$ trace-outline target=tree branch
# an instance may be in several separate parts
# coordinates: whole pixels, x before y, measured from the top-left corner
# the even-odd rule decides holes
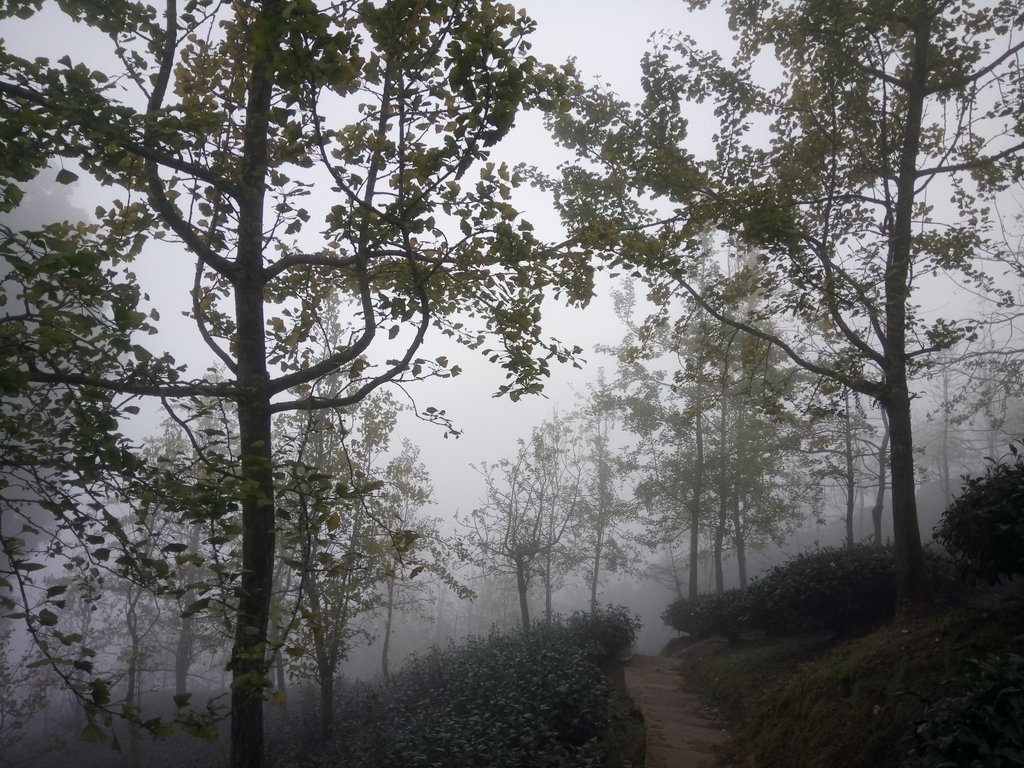
[[[1024,151],[1024,140],[998,153],[955,164],[935,166],[931,168],[919,169],[915,174],[915,178],[953,173],[991,166],[1004,159]]]

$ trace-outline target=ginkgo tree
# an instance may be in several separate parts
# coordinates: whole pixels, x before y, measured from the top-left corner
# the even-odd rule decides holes
[[[43,172],[66,184],[89,177],[111,191],[90,222],[54,222],[30,231],[2,230],[4,309],[0,358],[5,465],[47,485],[46,513],[88,564],[118,530],[103,506],[113,497],[130,504],[132,493],[117,480],[140,471],[142,460],[122,433],[121,420],[138,411],[140,399],[162,400],[170,410],[189,398],[230,401],[237,423],[238,461],[226,485],[240,525],[239,564],[233,583],[234,638],[231,659],[231,764],[263,765],[263,703],[267,692],[268,629],[278,525],[271,417],[282,412],[351,407],[381,385],[459,373],[446,359],[422,353],[431,326],[488,355],[509,374],[501,392],[514,397],[539,390],[552,359],[569,359],[575,351],[543,335],[539,326],[542,289],[549,286],[573,303],[587,301],[592,271],[582,259],[552,259],[509,200],[520,176],[487,158],[524,108],[562,109],[571,72],[540,63],[528,53],[533,21],[510,6],[485,0],[346,0],[334,3],[282,0],[230,4],[208,0],[98,3],[70,1],[45,8],[84,26],[82,34],[107,56],[94,62],[18,55],[10,44],[0,44],[0,132],[5,148],[0,187],[7,212],[21,204],[24,183]],[[45,630],[57,609],[33,574],[56,549],[32,550],[27,538],[4,534],[9,563],[0,586],[34,628]],[[195,338],[223,371],[215,376],[175,359],[159,342],[160,319],[185,310]],[[342,328],[327,351],[306,345],[327,298],[338,292]],[[5,40],[16,40],[43,0],[14,0],[0,11]],[[191,275],[191,287],[166,307],[149,301],[164,271]],[[85,667],[64,674],[101,711],[110,699]],[[18,513],[30,524],[31,493]]]
[[[659,36],[642,64],[645,100],[633,106],[598,86],[587,90],[571,113],[552,119],[554,135],[580,155],[556,181],[557,202],[576,241],[650,277],[653,300],[667,301],[677,294],[692,296],[712,316],[777,345],[798,365],[878,401],[888,420],[898,592],[903,609],[932,599],[917,520],[911,414],[912,382],[936,353],[976,333],[971,311],[928,300],[937,292],[960,285],[999,304],[1013,301],[1015,293],[999,283],[1005,274],[1018,280],[994,217],[993,197],[1024,178],[1024,120],[1021,89],[1024,16],[1015,0],[1003,0],[982,6],[944,0],[726,0],[722,3],[737,45],[731,63],[682,34]],[[700,286],[700,244],[708,231],[757,256],[747,268],[715,286]],[[711,152],[699,150],[688,133],[691,118],[710,126]],[[756,311],[740,314],[729,309],[730,296],[757,295]],[[706,8],[708,0],[692,0],[690,11]]]

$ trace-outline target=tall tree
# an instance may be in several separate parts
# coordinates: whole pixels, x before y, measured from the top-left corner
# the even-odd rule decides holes
[[[383,600],[383,627],[381,631],[381,667],[384,678],[390,675],[390,644],[396,612],[415,612],[422,617],[435,598],[435,591],[449,590],[460,599],[471,598],[473,593],[454,578],[452,571],[460,563],[468,560],[468,552],[460,541],[443,536],[440,531],[441,520],[423,517],[422,508],[432,501],[433,488],[426,468],[420,460],[420,449],[405,439],[401,452],[389,462],[384,474],[384,486],[377,498],[381,514],[393,530],[402,534],[385,540]]]
[[[479,470],[486,483],[486,495],[482,505],[461,522],[470,533],[472,544],[480,553],[480,564],[488,571],[514,576],[518,597],[521,625],[526,630],[530,625],[529,592],[534,579],[540,577],[545,585],[545,606],[551,618],[551,599],[557,568],[561,567],[559,553],[571,523],[579,508],[582,478],[579,466],[565,437],[563,423],[557,418],[534,428],[529,440],[519,440],[515,458],[501,460],[494,465],[482,464]]]
[[[533,454],[533,475],[532,483],[539,514],[542,520],[543,552],[539,572],[544,588],[545,620],[550,623],[554,619],[553,596],[579,555],[568,541],[567,528],[577,521],[581,512],[584,481],[583,453],[579,441],[582,436],[577,423],[556,413],[533,431],[531,438]]]
[[[964,283],[1005,303],[1014,299],[979,268],[978,258],[1008,257],[1007,248],[992,236],[990,197],[1024,176],[1024,128],[1019,117],[1023,18],[1015,0],[998,1],[982,9],[949,0],[795,1],[728,0],[724,3],[738,48],[730,64],[681,35],[664,36],[643,61],[644,102],[634,108],[597,87],[580,96],[575,113],[554,118],[555,135],[592,163],[567,166],[558,185],[560,206],[574,238],[622,264],[648,271],[664,297],[677,292],[692,296],[712,315],[779,346],[799,365],[879,401],[888,419],[898,593],[902,609],[932,600],[916,513],[910,381],[934,353],[973,335],[972,318],[929,314],[919,304],[922,293]],[[726,284],[703,292],[695,279],[700,237],[715,229],[756,252],[757,261]],[[714,155],[702,160],[687,152],[687,117],[714,121]],[[734,290],[757,291],[762,300],[752,316],[733,314],[726,299]],[[762,321],[788,317],[796,321],[797,334],[768,330]],[[934,206],[940,196],[952,204]]]
[[[83,172],[120,195],[99,209],[94,224],[54,223],[27,233],[4,230],[6,312],[0,379],[5,395],[33,399],[45,408],[41,420],[73,419],[61,450],[74,451],[69,473],[132,470],[116,428],[127,397],[222,398],[235,404],[240,451],[235,484],[241,527],[241,564],[235,589],[231,700],[231,765],[263,765],[263,702],[267,688],[268,622],[273,583],[276,525],[273,414],[353,405],[385,383],[453,373],[445,359],[418,356],[431,323],[474,348],[495,337],[493,356],[509,372],[503,394],[537,391],[552,359],[572,353],[539,332],[541,286],[556,284],[571,301],[587,299],[592,274],[582,262],[543,259],[529,225],[507,201],[520,177],[486,160],[523,108],[558,105],[565,73],[527,55],[533,22],[507,5],[481,0],[400,0],[317,4],[309,0],[236,3],[166,0],[158,10],[143,2],[59,4],[59,11],[108,44],[105,63],[50,61],[0,48],[0,122],[7,147],[0,185],[6,210],[19,205],[19,184],[58,162],[57,182],[71,183]],[[163,268],[195,275],[190,292],[162,310],[168,318],[188,306],[195,336],[226,371],[220,379],[188,368],[154,345],[159,313],[145,293]],[[328,355],[311,356],[303,349],[330,286],[340,289],[346,320]],[[37,0],[15,0],[0,11],[10,41],[42,5]],[[4,404],[4,436],[58,456],[26,431],[26,418]],[[308,386],[341,370],[335,390],[314,393]],[[85,512],[70,498],[54,514],[71,518]],[[477,320],[478,328],[449,319],[456,310]],[[130,262],[147,257],[135,273]]]
[[[648,528],[653,542],[670,544],[689,528],[691,597],[696,598],[698,558],[701,534],[709,534],[716,589],[725,590],[724,560],[730,548],[735,555],[740,585],[746,585],[746,549],[780,537],[791,526],[798,512],[800,494],[807,484],[791,471],[801,435],[788,405],[797,378],[780,352],[761,340],[713,318],[697,302],[688,299],[678,304],[663,304],[637,329],[632,331],[618,349],[626,428],[641,437],[635,459],[641,478],[636,491],[650,511]],[[700,281],[710,286],[725,279],[714,259],[709,242],[704,241]],[[740,296],[749,310],[756,305],[756,296]],[[669,373],[648,370],[647,366],[670,366]]]
[[[576,475],[578,488],[571,518],[572,540],[571,546],[572,558],[579,562],[578,572],[582,573],[590,593],[589,605],[591,613],[597,612],[602,573],[606,571],[628,572],[636,562],[635,535],[627,526],[636,520],[636,503],[623,497],[622,486],[626,474],[633,464],[628,458],[620,455],[614,444],[621,415],[621,401],[616,386],[605,379],[604,371],[600,370],[596,379],[577,398],[579,405],[571,418],[577,425],[574,440],[578,443],[581,456],[575,463],[583,467]]]
[[[879,439],[877,426],[867,415],[860,395],[825,379],[809,392],[809,398],[799,405],[807,417],[804,429],[807,439],[805,468],[818,484],[837,487],[843,504],[847,547],[856,545],[855,520],[858,498],[862,499],[870,490],[873,505],[877,503],[877,537],[874,526],[875,512],[872,506],[873,537],[880,545],[882,503],[887,485],[884,460],[887,446],[887,434],[884,430],[884,411],[882,411],[883,431]]]
[[[714,342],[704,313],[689,314],[670,323],[664,311],[648,318],[638,327],[633,317],[635,292],[631,284],[616,296],[616,312],[628,331],[619,347],[611,349],[619,360],[616,386],[620,391],[617,403],[623,414],[623,428],[638,438],[631,452],[631,466],[638,478],[634,493],[639,503],[646,509],[646,538],[652,547],[664,545],[671,551],[673,544],[686,532],[688,541],[688,597],[697,599],[701,534],[706,521],[707,466],[705,446],[706,412],[710,407],[710,350]],[[671,376],[649,367],[653,361],[661,362],[663,357],[674,370]]]

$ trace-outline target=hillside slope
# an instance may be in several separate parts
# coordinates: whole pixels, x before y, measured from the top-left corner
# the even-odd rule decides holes
[[[682,659],[687,685],[717,708],[734,738],[728,759],[759,768],[875,768],[919,765],[915,752],[915,728],[929,702],[962,693],[961,677],[968,661],[1020,649],[1020,638],[1024,631],[1024,593],[1017,587],[976,595],[972,604],[899,621],[859,638],[824,636],[746,639],[731,647],[723,641],[701,643],[689,648],[666,649]]]

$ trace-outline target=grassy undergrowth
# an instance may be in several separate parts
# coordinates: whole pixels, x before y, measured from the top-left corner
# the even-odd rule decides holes
[[[747,640],[730,646],[723,643],[700,644],[681,653],[689,685],[718,709],[734,736],[728,757],[739,764],[768,768],[873,768],[919,766],[915,751],[915,727],[930,702],[962,693],[958,679],[970,660],[1008,652],[1024,630],[1024,598],[1019,591],[990,595],[972,605],[900,620],[871,633],[851,639],[821,634],[812,636]]]
[[[602,738],[604,749],[602,768],[644,768],[646,753],[646,732],[643,717],[630,697],[625,684],[624,661],[610,661],[603,665],[603,670],[609,682],[613,694],[610,698],[609,705],[611,709],[610,726]]]

